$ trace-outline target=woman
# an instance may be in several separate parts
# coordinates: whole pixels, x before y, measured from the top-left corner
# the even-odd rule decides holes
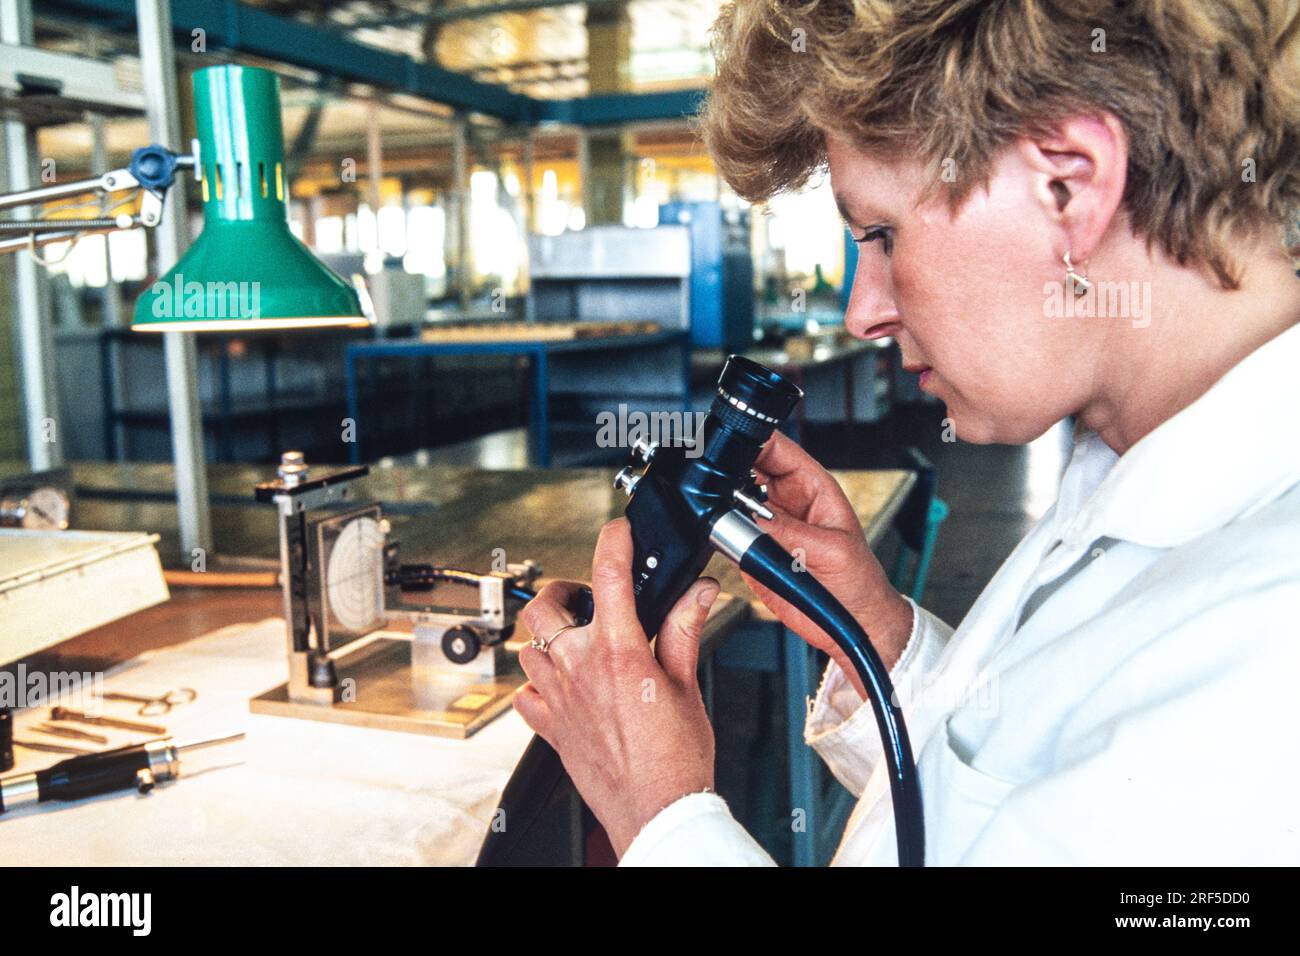
[[[1029,443],[1067,415],[1077,417],[1076,445],[1055,505],[1017,547],[956,632],[891,589],[834,479],[787,438],[774,438],[759,461],[777,517],[767,527],[787,549],[804,548],[808,566],[856,616],[893,672],[918,758],[931,863],[1300,863],[1300,746],[1289,720],[1300,656],[1300,450],[1293,419],[1300,404],[1300,288],[1283,237],[1300,204],[1300,22],[1288,3],[875,0],[750,0],[724,9],[716,29],[719,70],[704,125],[718,168],[740,195],[758,202],[827,168],[843,216],[862,250],[844,323],[859,338],[895,337],[921,388],[943,400],[959,437],[970,442]],[[696,682],[696,638],[718,584],[699,581],[673,610],[652,655],[633,615],[626,522],[605,527],[594,558],[595,621],[559,634],[549,654],[526,650],[518,711],[555,747],[625,863],[761,864],[771,862],[713,793],[713,743]],[[874,721],[857,680],[823,633],[756,585],[755,592],[785,624],[833,658],[808,717],[806,736],[857,800],[836,863],[896,863],[890,803]],[[573,584],[550,584],[524,613],[531,631],[547,637],[569,623]]]

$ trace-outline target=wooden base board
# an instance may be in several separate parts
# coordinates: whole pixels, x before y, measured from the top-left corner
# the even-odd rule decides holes
[[[347,699],[332,705],[290,701],[286,682],[251,700],[250,712],[387,730],[465,739],[510,707],[514,692],[524,683],[523,673],[506,674],[489,681],[471,677],[458,678],[454,675],[417,684],[413,679],[410,640],[377,638],[356,661],[343,658],[335,662],[340,682],[355,680]]]

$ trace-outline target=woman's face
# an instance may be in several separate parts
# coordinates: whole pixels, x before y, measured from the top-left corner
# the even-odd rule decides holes
[[[922,372],[920,388],[944,401],[959,439],[976,442],[1026,443],[1041,435],[1054,423],[1085,405],[1094,376],[1100,333],[1084,319],[1049,317],[1045,284],[1063,282],[1064,266],[1050,239],[1054,234],[1041,183],[1016,150],[1007,149],[994,167],[987,189],[975,187],[955,215],[951,215],[943,188],[922,204],[917,203],[934,174],[914,162],[901,165],[878,162],[844,141],[828,137],[831,184],[853,236],[859,240],[859,260],[845,319],[847,329],[858,338],[896,337],[905,369]]]

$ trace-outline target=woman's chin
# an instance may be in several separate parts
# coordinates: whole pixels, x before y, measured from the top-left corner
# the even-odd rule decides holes
[[[960,441],[973,444],[1011,444],[1016,442],[1002,433],[1007,430],[998,427],[997,418],[945,401],[945,416],[941,423],[943,441],[948,442]]]
[[[1055,422],[1038,425],[1015,419],[1010,416],[999,418],[986,415],[955,413],[949,405],[943,424],[945,441],[960,441],[972,444],[1026,445],[1041,437]]]

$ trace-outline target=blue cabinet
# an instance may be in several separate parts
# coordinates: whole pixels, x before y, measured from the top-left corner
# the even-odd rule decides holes
[[[750,245],[750,214],[748,210],[723,210],[717,201],[670,202],[660,207],[660,224],[680,224],[688,227],[691,239],[690,314],[691,341],[695,347],[739,351],[750,347],[753,342],[754,322],[753,263]]]

